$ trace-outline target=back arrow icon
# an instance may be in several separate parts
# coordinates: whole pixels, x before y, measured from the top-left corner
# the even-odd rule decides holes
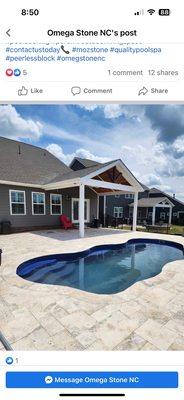
[[[9,28],[6,32],[6,34],[10,37],[11,37],[10,32],[11,29]]]

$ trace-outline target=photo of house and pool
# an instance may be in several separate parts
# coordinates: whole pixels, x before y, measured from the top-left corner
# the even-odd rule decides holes
[[[0,112],[0,350],[145,350],[184,350],[184,105],[144,105],[100,104],[74,105],[70,104],[46,105],[0,105]]]

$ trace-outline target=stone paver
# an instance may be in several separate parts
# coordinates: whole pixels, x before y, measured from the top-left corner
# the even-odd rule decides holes
[[[148,319],[142,326],[137,329],[137,334],[139,335],[152,344],[156,347],[157,347],[161,350],[166,350],[171,346],[175,339],[175,338],[172,331],[167,328],[166,326],[162,325],[155,321],[154,320]],[[177,333],[176,336],[177,338]]]
[[[177,236],[162,235],[139,232],[125,232],[107,229],[99,230],[88,229],[84,239],[79,239],[77,231],[64,232],[59,230],[22,233],[8,236],[0,235],[0,246],[3,250],[3,261],[0,270],[0,329],[14,350],[146,350],[184,350],[184,261],[180,260],[167,264],[159,275],[144,281],[138,282],[121,293],[110,295],[98,295],[79,290],[73,288],[35,283],[24,280],[16,275],[17,266],[29,259],[48,254],[60,253],[83,250],[96,245],[107,243],[122,243],[132,238],[157,238],[175,241],[184,245],[184,238]],[[4,347],[0,344],[0,350]]]

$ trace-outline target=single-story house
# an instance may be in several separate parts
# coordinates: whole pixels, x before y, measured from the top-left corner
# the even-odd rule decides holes
[[[67,215],[79,228],[80,237],[84,237],[84,229],[86,224],[91,224],[94,218],[99,218],[99,198],[105,194],[109,196],[123,194],[130,194],[134,195],[133,219],[133,230],[136,230],[138,193],[144,190],[140,183],[120,159],[110,161],[102,164],[87,160],[84,161],[85,165],[82,166],[79,159],[75,158],[69,167],[66,165],[47,150],[25,143],[0,137],[0,224],[6,220],[10,221],[13,231],[41,228],[55,227],[60,224],[59,217],[62,214]]]

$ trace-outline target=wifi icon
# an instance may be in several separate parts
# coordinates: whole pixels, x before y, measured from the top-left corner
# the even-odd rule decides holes
[[[146,11],[151,15],[152,15],[156,12],[155,11],[154,9],[150,9]]]

